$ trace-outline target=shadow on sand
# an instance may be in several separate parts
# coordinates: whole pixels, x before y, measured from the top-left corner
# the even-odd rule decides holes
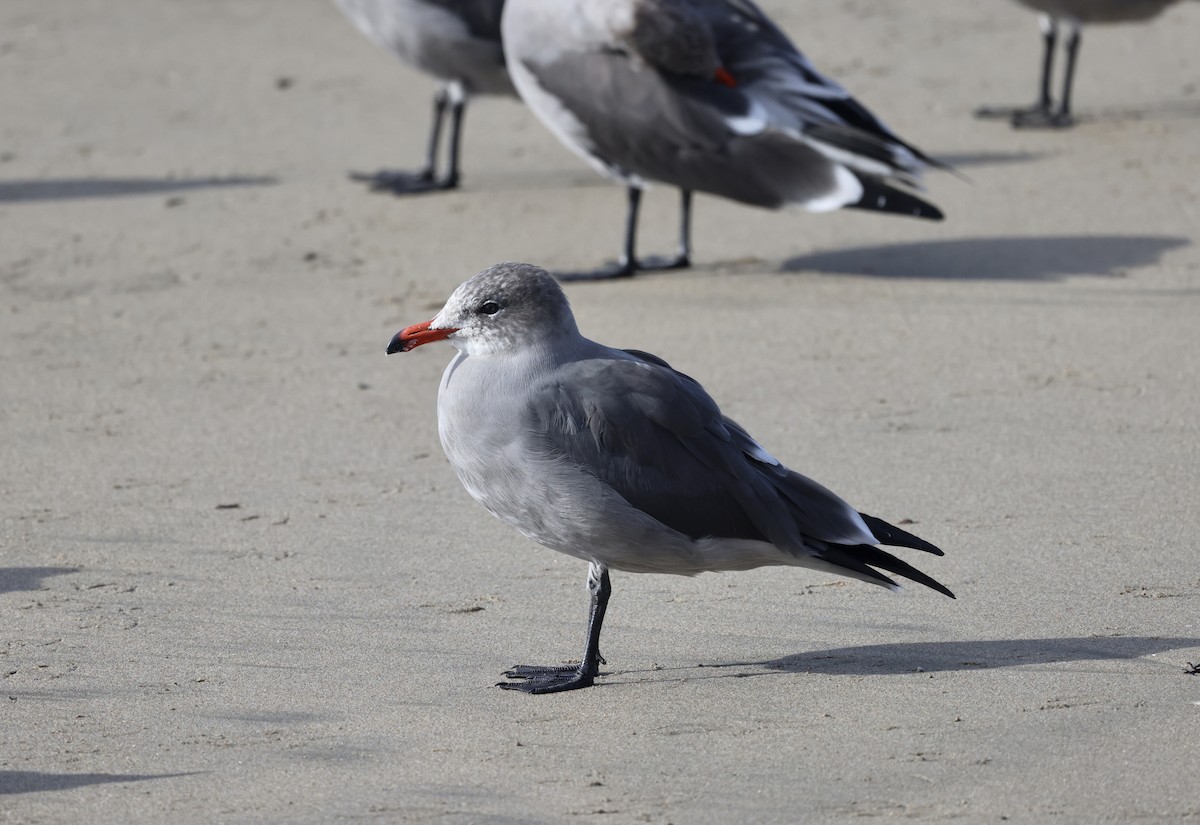
[[[1138,105],[1131,105],[1076,109],[1072,111],[1075,129],[1047,129],[1029,128],[1028,131],[1039,131],[1045,134],[1058,134],[1069,137],[1078,127],[1093,123],[1106,123],[1115,124],[1141,121],[1200,120],[1200,102],[1192,100],[1162,100]],[[1027,109],[1033,104],[1031,99],[1018,104],[984,105],[974,110],[973,117],[979,120],[988,120],[1003,124],[1010,127],[1011,113],[1014,109]],[[945,160],[940,156],[936,157],[940,160]]]
[[[34,771],[0,771],[0,795],[9,795],[23,793],[70,790],[76,788],[99,784],[131,782],[194,775],[194,773],[175,773],[151,775],[129,775],[98,773],[50,773]]]
[[[939,672],[986,669],[1080,661],[1104,661],[1127,660],[1176,649],[1200,647],[1200,638],[1132,637],[1079,637],[886,644],[839,648],[802,653],[765,661],[704,665],[705,669],[760,667],[768,671],[846,675],[899,675],[917,672]]]
[[[947,165],[953,169],[959,169],[977,166],[1004,165],[1031,162],[1045,157],[1044,153],[1021,151],[1006,152],[1002,151],[985,151],[981,152],[963,152],[931,153],[930,157],[939,162]]]
[[[1135,121],[1159,121],[1200,119],[1200,102],[1184,100],[1166,100],[1143,105],[1117,106],[1092,109],[1085,109],[1076,116],[1077,123],[1086,124],[1093,122],[1104,123],[1123,123]]]
[[[1114,277],[1129,269],[1155,264],[1167,252],[1191,244],[1190,240],[1182,237],[1134,235],[1116,236],[1078,236],[976,238],[888,244],[818,252],[789,259],[783,263],[782,272],[816,272],[898,278],[1029,281],[1058,280],[1073,276]]]
[[[226,178],[211,177],[189,179],[124,178],[21,180],[0,181],[0,203],[27,202],[54,200],[91,199],[171,193],[207,188],[263,186],[276,184],[277,180],[272,177],[232,177]]]
[[[83,568],[75,567],[20,567],[4,568],[0,567],[0,594],[11,592],[36,591],[44,589],[43,579],[53,576],[78,572]]]

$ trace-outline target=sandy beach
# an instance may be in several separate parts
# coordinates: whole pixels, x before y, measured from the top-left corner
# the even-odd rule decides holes
[[[393,332],[433,315],[456,284],[495,261],[522,260],[564,270],[591,267],[619,251],[625,195],[568,152],[516,101],[477,100],[467,114],[462,190],[404,199],[369,193],[347,173],[418,164],[434,85],[372,46],[326,0],[78,1],[5,0],[0,22],[0,823],[797,823],[874,817],[972,822],[1193,821],[1200,816],[1200,674],[1200,564],[1200,3],[1184,3],[1150,25],[1087,30],[1076,89],[1077,129],[1023,132],[970,116],[977,105],[1032,102],[1041,47],[1034,15],[1009,2],[763,2],[809,57],[909,140],[962,172],[929,176],[929,195],[948,215],[942,224],[869,214],[770,212],[698,197],[694,270],[566,287],[584,335],[656,353],[695,378],[776,456],[857,504],[942,546],[945,558],[904,556],[956,591],[956,602],[914,585],[900,593],[787,568],[685,578],[615,573],[597,688],[533,697],[492,687],[509,665],[577,658],[584,636],[586,564],[535,545],[478,507],[456,481],[438,443],[435,400],[449,345],[384,357]],[[658,187],[644,202],[643,250],[669,252],[674,242],[676,193]]]

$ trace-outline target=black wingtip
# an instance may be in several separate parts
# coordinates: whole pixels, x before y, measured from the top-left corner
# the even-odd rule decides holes
[[[854,546],[834,546],[822,553],[821,557],[851,569],[867,570],[886,581],[891,582],[872,568],[877,568],[903,577],[934,590],[953,599],[956,598],[952,591],[935,579],[886,551],[872,545],[858,545]]]
[[[870,531],[876,538],[880,544],[903,547],[920,550],[939,556],[944,556],[944,552],[940,548],[925,540],[876,517],[863,513],[859,513]]]
[[[863,194],[859,201],[846,207],[874,211],[879,211],[922,219],[939,221],[944,219],[944,215],[938,207],[912,194],[888,185],[880,181],[860,177],[863,188]]]
[[[951,598],[956,598],[953,592],[936,580],[906,562],[875,546],[866,544],[854,546],[834,546],[842,557],[848,556],[861,565],[869,565],[904,577],[937,591]],[[923,539],[869,514],[859,513],[861,517],[875,538],[881,544],[915,549],[938,556],[944,556],[944,552],[938,547]],[[845,563],[839,560],[835,563]]]
[[[922,156],[921,158],[929,167],[951,175],[963,182],[969,184],[974,184],[974,180],[965,173],[948,163],[933,158]]]
[[[939,582],[906,562],[875,546],[874,545],[829,545],[817,555],[820,559],[854,572],[872,581],[894,589],[898,588],[896,583],[889,577],[879,572],[876,568],[898,575],[925,586],[951,598],[956,598],[950,590]]]

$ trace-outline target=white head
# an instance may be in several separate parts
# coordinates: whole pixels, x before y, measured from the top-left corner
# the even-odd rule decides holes
[[[566,296],[553,277],[541,268],[526,263],[501,263],[488,268],[460,285],[433,319],[406,328],[394,336],[388,348],[388,353],[405,352],[432,341],[447,340],[468,356],[483,356],[514,351],[559,337],[578,335],[578,330]]]

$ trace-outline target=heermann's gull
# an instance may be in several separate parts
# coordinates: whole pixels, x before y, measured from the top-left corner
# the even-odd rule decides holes
[[[415,172],[384,170],[370,174],[353,173],[352,177],[369,183],[373,190],[404,194],[450,189],[458,186],[460,130],[468,95],[516,95],[506,71],[500,37],[500,19],[504,0],[333,0],[361,31],[378,45],[392,52],[404,62],[445,82],[434,96],[434,110],[425,167]],[[448,108],[450,120],[448,147],[449,163],[445,174],[439,177],[436,170],[441,130]]]
[[[443,374],[438,399],[438,424],[443,448],[459,480],[482,506],[538,543],[589,562],[591,604],[585,648],[579,666],[515,666],[499,686],[538,694],[591,686],[600,669],[599,636],[610,592],[609,569],[689,575],[779,565],[806,567],[895,588],[897,584],[875,568],[901,575],[952,597],[948,588],[875,545],[895,545],[943,555],[937,547],[881,520],[859,512],[821,485],[785,467],[721,410],[698,383],[651,354],[607,347],[581,336],[563,291],[547,272],[530,264],[506,263],[490,267],[458,287],[434,319],[405,328],[392,339],[387,353],[404,352],[433,341],[449,340],[459,351]]]
[[[1008,118],[1014,127],[1066,128],[1074,124],[1071,112],[1071,95],[1083,24],[1133,22],[1151,19],[1179,0],[1016,0],[1022,5],[1039,12],[1044,46],[1038,101],[1028,108],[999,107],[983,107],[975,115],[984,118]],[[1067,29],[1066,63],[1059,106],[1054,110],[1050,88],[1052,80],[1054,57],[1060,25]]]
[[[616,269],[591,275],[631,275],[638,269],[688,266],[690,253],[690,195],[698,190],[769,209],[793,204],[818,213],[848,206],[940,220],[940,210],[892,183],[918,188],[922,170],[932,161],[897,136],[837,84],[818,73],[781,30],[749,0],[508,0],[501,23],[510,76],[525,102],[564,143],[600,171],[629,185],[629,204],[623,253]],[[664,265],[639,262],[634,251],[640,191],[648,180],[679,186],[682,192],[681,236],[677,258]]]

